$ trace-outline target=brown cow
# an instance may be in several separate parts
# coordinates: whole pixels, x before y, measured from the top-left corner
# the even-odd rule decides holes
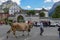
[[[12,30],[13,32],[13,34],[16,38],[17,36],[15,34],[16,31],[23,31],[23,34],[25,30],[26,31],[28,32],[28,36],[29,34],[29,33],[32,27],[32,24],[24,23],[16,23],[18,22],[12,24],[10,30],[6,33],[9,34]],[[8,34],[7,37],[8,39]],[[24,36],[24,34],[22,35]]]

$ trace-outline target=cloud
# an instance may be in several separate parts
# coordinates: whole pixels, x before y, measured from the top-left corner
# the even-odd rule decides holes
[[[60,0],[44,0],[44,3],[51,2],[56,2],[60,1]]]
[[[19,6],[21,4],[21,0],[12,0],[12,1],[17,3]],[[0,5],[4,2],[8,0],[0,0]]]
[[[60,0],[53,0],[53,2],[57,2],[60,1]]]
[[[21,4],[21,0],[12,0],[12,1],[17,3],[19,6]]]
[[[47,10],[50,10],[51,8],[52,7],[47,7],[43,6],[42,8],[36,8],[33,10],[41,10],[43,8]]]
[[[52,8],[50,6],[48,7],[43,6],[43,8],[47,9],[45,10],[50,10]]]
[[[34,10],[41,10],[43,8],[34,8]]]
[[[4,2],[8,0],[0,0],[0,5]]]
[[[51,8],[52,7],[47,7],[44,9],[50,10]]]
[[[44,0],[44,3],[48,2],[52,2],[52,0]]]
[[[24,7],[24,9],[30,9],[32,7],[28,5],[29,6]]]

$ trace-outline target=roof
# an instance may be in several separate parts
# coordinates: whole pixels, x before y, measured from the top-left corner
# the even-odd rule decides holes
[[[0,12],[0,14],[6,14],[1,12]]]
[[[15,15],[9,14],[9,17],[15,17]]]

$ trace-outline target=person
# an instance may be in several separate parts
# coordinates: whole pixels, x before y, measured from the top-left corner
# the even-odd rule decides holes
[[[40,25],[40,34],[42,37],[42,33],[44,32],[43,26],[43,22],[41,20]]]
[[[51,23],[52,22],[48,21],[48,25],[50,28]]]
[[[25,23],[28,23],[28,21],[25,21]]]
[[[60,27],[58,28],[59,34],[59,39],[60,37]]]
[[[28,25],[30,22],[31,21],[28,21]]]
[[[35,22],[35,26],[37,26],[37,22]]]

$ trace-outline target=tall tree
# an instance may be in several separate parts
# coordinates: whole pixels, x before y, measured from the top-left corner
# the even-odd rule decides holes
[[[42,13],[39,13],[40,18],[41,17],[45,17],[45,13],[44,12],[40,12]]]
[[[7,8],[2,9],[4,10],[4,13],[8,13],[9,11],[9,9]]]
[[[56,7],[54,13],[52,14],[52,18],[60,18],[60,5]]]

